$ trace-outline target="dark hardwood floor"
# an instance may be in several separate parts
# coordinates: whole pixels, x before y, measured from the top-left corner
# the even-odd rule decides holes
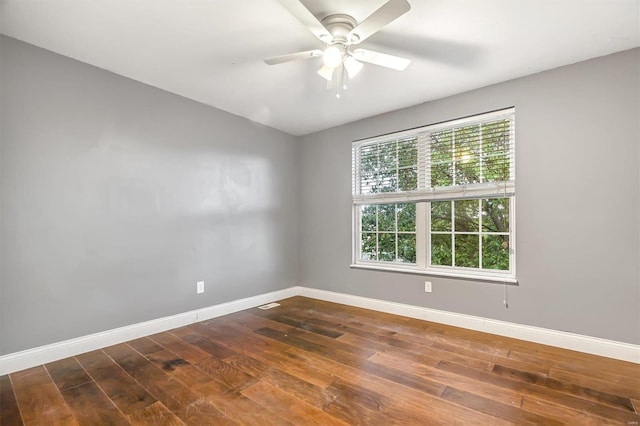
[[[66,425],[141,424],[145,425],[272,424],[356,424],[379,425],[404,424],[434,425],[438,424],[493,425],[509,424],[636,425],[640,422],[640,365],[604,358],[472,331],[300,297],[283,300],[280,307],[263,311],[256,308],[99,350],[0,377],[0,423],[4,425]]]

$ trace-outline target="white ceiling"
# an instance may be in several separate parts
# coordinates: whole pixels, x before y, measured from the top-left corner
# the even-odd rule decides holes
[[[262,58],[322,47],[321,43],[276,0],[1,0],[1,33],[284,131],[296,135],[303,135],[348,122],[564,65],[640,46],[640,0],[410,0],[411,10],[363,43],[363,47],[410,58],[413,62],[406,71],[398,72],[368,64],[350,84],[347,94],[340,99],[326,89],[326,82],[314,72],[321,66],[321,58],[270,66],[263,63]],[[383,4],[386,0],[301,0],[320,19],[332,13],[346,13],[361,21]]]

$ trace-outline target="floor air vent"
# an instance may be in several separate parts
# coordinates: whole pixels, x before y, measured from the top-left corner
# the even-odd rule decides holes
[[[274,303],[271,303],[261,306],[258,307],[259,309],[266,310],[274,308],[280,306],[280,304],[278,303],[272,302]]]

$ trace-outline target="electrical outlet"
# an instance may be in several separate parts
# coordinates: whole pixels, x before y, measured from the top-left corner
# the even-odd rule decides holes
[[[197,294],[204,293],[204,281],[198,281],[197,284]]]
[[[430,293],[432,292],[432,283],[428,281],[425,281],[425,292]]]

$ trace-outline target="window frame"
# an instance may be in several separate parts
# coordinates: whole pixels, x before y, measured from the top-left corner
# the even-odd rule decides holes
[[[380,136],[356,141],[352,144],[352,268],[357,268],[467,279],[508,283],[517,283],[516,274],[516,225],[515,162],[515,107],[508,108]],[[485,269],[431,264],[431,203],[438,201],[450,201],[489,198],[507,198],[509,205],[509,270]],[[430,134],[450,129],[454,129],[498,120],[502,118],[510,118],[509,179],[505,181],[469,184],[435,188],[431,187],[431,146],[428,140]],[[416,264],[409,263],[361,259],[362,237],[362,226],[360,212],[363,206],[374,204],[396,204],[399,203],[416,203]],[[404,140],[416,137],[418,146],[418,157],[417,161],[418,173],[415,191],[377,193],[361,194],[360,164],[359,149],[364,146]],[[482,253],[482,226],[479,226],[478,237],[480,241],[479,257]],[[450,234],[456,235],[453,223]]]

